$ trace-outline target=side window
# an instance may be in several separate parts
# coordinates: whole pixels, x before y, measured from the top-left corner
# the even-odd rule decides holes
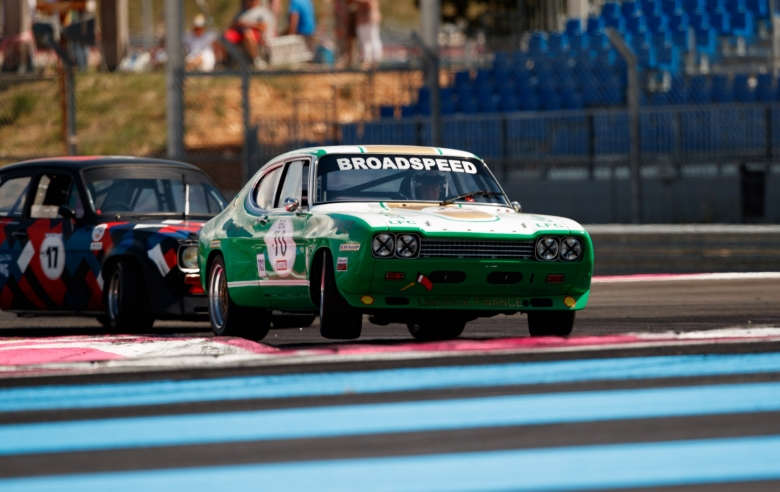
[[[7,217],[21,217],[23,212],[24,207],[26,200],[28,189],[31,178],[27,176],[11,178],[0,182],[0,216]]]
[[[288,164],[283,186],[279,195],[277,207],[283,207],[285,198],[292,197],[297,198],[301,206],[306,206],[308,197],[308,161],[295,161]]]
[[[74,210],[79,211],[80,209],[83,217],[83,206],[72,178],[68,175],[62,174],[47,173],[40,176],[36,190],[30,213],[31,218],[40,219],[54,219],[59,217],[59,207],[63,205],[73,206]]]
[[[256,205],[263,209],[268,209],[273,208],[276,193],[284,166],[281,166],[266,174],[261,180],[253,192],[253,195]]]

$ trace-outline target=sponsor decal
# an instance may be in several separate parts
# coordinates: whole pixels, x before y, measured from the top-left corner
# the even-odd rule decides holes
[[[92,242],[90,246],[90,249],[93,251],[98,251],[102,250],[102,243],[100,242]]]
[[[448,298],[434,297],[429,298],[418,298],[418,305],[423,306],[447,306],[460,307],[464,306],[468,307],[472,306],[470,298],[466,298],[454,297],[453,298],[447,297]]]
[[[337,158],[337,163],[341,171],[358,170],[378,170],[389,169],[404,170],[408,169],[419,170],[449,172],[455,172],[471,174],[477,174],[477,167],[472,163],[465,160],[461,160],[440,158],[436,159],[431,158],[409,157],[411,158],[401,157],[371,157],[365,158],[361,157]]]
[[[340,251],[359,251],[361,244],[359,243],[344,243],[346,244],[341,244],[339,248]]]
[[[0,276],[7,277],[11,276],[10,275],[9,270],[9,265],[6,263],[0,263]]]
[[[566,296],[563,301],[566,306],[570,308],[572,308],[576,305],[576,301],[573,297],[569,296]]]
[[[366,305],[370,305],[374,303],[374,299],[372,296],[368,295],[365,295],[361,297],[361,302]]]
[[[285,277],[291,273],[296,258],[297,250],[293,237],[294,230],[292,221],[287,218],[281,218],[273,223],[264,238],[266,245],[269,259],[274,268],[274,272],[279,276]]]
[[[91,236],[92,236],[92,241],[95,242],[101,241],[102,238],[107,228],[107,224],[100,224],[96,226],[93,228]]]
[[[258,275],[261,279],[267,277],[267,274],[265,262],[265,254],[260,253],[262,254],[257,254],[256,259],[257,263]]]
[[[58,280],[64,271],[65,261],[65,249],[61,234],[47,234],[42,243],[39,255],[41,268],[45,276],[51,280]]]
[[[336,270],[339,271],[347,271],[348,265],[348,258],[344,257],[339,257],[337,260],[337,266]]]
[[[221,243],[220,240],[212,240],[210,243],[210,248],[219,248]]]
[[[404,291],[414,286],[415,284],[415,282],[411,282],[411,283],[400,289],[400,291]]]

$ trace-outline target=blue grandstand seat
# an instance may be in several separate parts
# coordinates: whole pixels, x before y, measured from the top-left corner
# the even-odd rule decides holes
[[[710,89],[712,101],[714,102],[727,103],[733,102],[733,93],[731,85],[731,81],[727,75],[723,74],[716,74],[712,76]]]
[[[664,106],[670,104],[669,92],[658,92],[651,94],[650,100],[650,104],[656,106]]]
[[[776,100],[773,76],[767,72],[763,74],[759,74],[757,78],[756,99],[761,102],[773,102]]]
[[[395,107],[393,106],[380,106],[380,118],[383,119],[391,119],[395,117]]]
[[[651,45],[644,43],[634,43],[632,48],[637,57],[637,60],[640,66],[654,68],[658,66],[655,48]]]
[[[430,89],[427,87],[421,87],[418,91],[418,103],[421,104],[429,104],[431,98],[430,93]]]
[[[595,50],[608,49],[610,46],[610,42],[608,36],[603,32],[598,32],[590,36],[590,48]]]
[[[718,10],[710,13],[710,23],[713,28],[721,35],[726,35],[730,34],[732,30],[730,20],[730,14],[722,10]]]
[[[587,25],[587,34],[592,35],[603,32],[605,27],[604,20],[600,17],[592,16],[588,18]]]
[[[641,16],[642,12],[641,3],[635,0],[624,0],[621,4],[621,14],[625,17],[637,16]]]
[[[733,11],[731,15],[732,29],[732,34],[745,37],[752,37],[755,32],[755,25],[753,13],[749,11],[740,10],[738,11]]]
[[[520,51],[516,51],[512,53],[512,65],[516,68],[521,67],[525,67],[530,58],[528,54],[524,52]]]
[[[747,0],[746,5],[747,9],[751,11],[758,18],[763,18],[767,17],[769,13],[768,4],[768,0]]]
[[[499,102],[499,106],[501,111],[506,113],[519,111],[520,107],[519,101],[517,97],[513,95],[502,95]]]
[[[609,0],[602,5],[601,15],[606,18],[613,18],[621,16],[620,8],[620,4],[611,0]]]
[[[732,13],[746,10],[746,0],[726,0],[726,6],[727,10]]]
[[[652,0],[641,0],[641,7],[644,14],[648,16],[655,15],[659,15],[663,13],[662,7],[660,1]]]
[[[672,34],[672,30],[667,29],[662,32],[653,33],[651,42],[654,46],[659,47],[668,44],[674,44],[674,40]]]
[[[454,92],[453,88],[449,87],[442,87],[438,90],[440,90],[440,97],[442,101],[447,100],[451,100],[454,96]]]
[[[679,48],[669,43],[655,46],[658,66],[659,68],[674,74],[678,73],[680,69],[680,52]]]
[[[679,30],[687,30],[690,24],[690,20],[688,14],[682,11],[678,11],[670,15],[669,19],[669,28],[676,31]]]
[[[493,75],[492,71],[484,69],[479,69],[477,72],[476,77],[474,81],[476,85],[482,85],[488,83],[492,83]]]
[[[457,86],[463,85],[467,85],[471,83],[470,74],[468,71],[460,71],[455,73],[455,80],[454,85]]]
[[[512,81],[506,81],[496,86],[496,91],[499,96],[503,97],[516,96],[516,84]]]
[[[476,91],[476,95],[479,100],[484,100],[492,98],[494,94],[494,86],[490,83],[485,83],[477,86]]]
[[[725,0],[707,0],[705,6],[706,10],[711,14],[717,11],[726,10]]]
[[[563,108],[568,109],[582,109],[584,106],[583,97],[575,90],[570,90],[562,93],[562,96],[561,96]]]
[[[404,118],[408,118],[416,116],[417,112],[417,106],[418,105],[415,104],[411,105],[401,106],[401,117]]]
[[[447,100],[442,99],[441,104],[441,113],[444,115],[450,115],[456,113],[456,103],[451,99],[445,99]]]
[[[459,100],[457,106],[457,111],[466,114],[474,114],[479,112],[479,105],[478,100],[474,97],[470,97],[465,99]]]
[[[702,10],[706,9],[706,4],[707,0],[683,0],[682,3],[685,10],[690,12],[696,10]]]
[[[541,107],[541,103],[538,97],[534,94],[524,94],[520,102],[521,109],[525,111],[539,111]]]
[[[679,82],[673,82],[672,86],[667,94],[667,99],[669,104],[688,104],[688,92],[685,84],[681,81]]]
[[[494,82],[497,86],[502,84],[506,82],[510,82],[512,79],[512,70],[508,67],[501,67],[493,70],[493,78],[492,76]]]
[[[750,77],[746,74],[736,74],[733,83],[733,100],[737,102],[748,103],[755,102],[757,94],[755,89],[750,87]]]
[[[682,2],[679,0],[662,0],[662,9],[664,13],[670,16],[675,12],[679,12],[683,10]]]
[[[666,32],[669,28],[669,17],[665,14],[659,13],[646,16],[646,21],[648,30],[654,33],[661,33]]]
[[[580,56],[582,51],[587,51],[590,45],[589,40],[588,34],[576,34],[572,35],[569,35],[570,55],[573,56]]]
[[[474,96],[474,92],[473,88],[470,84],[468,85],[462,85],[455,88],[455,97],[459,102],[467,100]]]
[[[706,28],[704,29],[696,29],[695,33],[696,41],[696,46],[699,51],[713,56],[716,53],[717,47],[716,33],[714,29],[710,28]]]
[[[529,42],[528,49],[528,53],[533,55],[537,55],[546,53],[548,48],[548,44],[547,33],[540,31],[534,31],[531,35]]]
[[[626,33],[626,28],[625,19],[621,16],[614,17],[610,17],[602,15],[602,19],[604,20],[605,27],[611,27],[621,33]]]
[[[515,66],[513,73],[513,78],[516,84],[525,84],[529,83],[531,77],[529,72],[525,66]]]
[[[479,104],[479,111],[483,113],[495,113],[500,111],[500,98],[497,96],[491,96],[484,99],[480,98],[478,102]]]
[[[548,41],[548,52],[555,55],[564,53],[569,50],[569,46],[567,34],[564,32],[553,32],[549,34]]]
[[[431,114],[431,109],[430,100],[426,101],[422,101],[418,102],[417,106],[418,114],[422,116],[430,116]]]
[[[705,29],[710,27],[709,18],[709,13],[705,10],[697,10],[693,11],[689,11],[689,19],[690,25],[697,29]]]
[[[648,30],[645,16],[641,15],[635,15],[631,16],[625,17],[627,31],[631,33],[642,33]]]
[[[577,18],[567,19],[565,30],[566,34],[570,36],[582,34],[582,25],[581,20]]]

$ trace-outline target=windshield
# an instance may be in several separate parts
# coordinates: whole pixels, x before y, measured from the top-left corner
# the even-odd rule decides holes
[[[507,201],[495,179],[484,164],[477,159],[434,156],[421,156],[375,155],[358,154],[354,155],[326,155],[318,161],[316,181],[316,202],[353,201],[427,201],[440,202],[462,196],[454,201],[498,204],[507,205]]]
[[[170,167],[135,165],[113,166],[84,171],[85,180],[90,199],[96,213],[163,214],[211,216],[217,214],[225,208],[226,202],[220,193],[204,174],[193,170]],[[187,194],[185,187],[185,183],[189,189]]]

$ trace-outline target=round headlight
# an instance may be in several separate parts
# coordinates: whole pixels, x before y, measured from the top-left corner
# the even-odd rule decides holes
[[[199,268],[198,263],[198,247],[195,245],[188,245],[180,248],[180,264],[181,268],[189,270],[196,270]]]
[[[582,246],[581,242],[578,238],[572,237],[568,237],[561,240],[560,255],[563,260],[569,261],[573,261],[577,260],[581,257],[582,253]]]
[[[559,244],[557,238],[549,237],[545,237],[538,240],[536,244],[536,248],[537,258],[546,261],[551,261],[557,258],[559,251]]]
[[[389,257],[393,255],[395,242],[393,234],[381,233],[374,236],[372,243],[372,250],[375,255],[379,257]]]
[[[401,258],[413,258],[417,256],[419,249],[419,241],[417,236],[412,234],[402,234],[397,237],[396,244],[396,255]]]

